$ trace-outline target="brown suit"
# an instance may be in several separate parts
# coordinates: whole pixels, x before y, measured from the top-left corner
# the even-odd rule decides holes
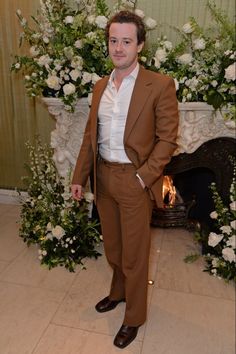
[[[178,110],[174,82],[169,77],[146,70],[140,67],[132,95],[125,128],[124,139],[124,147],[127,155],[133,164],[129,172],[127,166],[127,180],[130,174],[131,178],[137,172],[144,182],[147,188],[143,195],[140,186],[135,185],[137,196],[134,205],[138,203],[141,193],[145,206],[142,214],[142,204],[140,208],[139,215],[133,216],[133,212],[127,210],[123,213],[113,210],[120,201],[115,201],[114,205],[103,198],[103,191],[99,195],[99,188],[105,188],[108,180],[102,175],[110,173],[104,166],[97,172],[99,168],[97,152],[97,124],[99,103],[108,81],[108,77],[102,79],[94,87],[92,104],[83,142],[81,148],[75,169],[72,183],[84,186],[92,170],[94,170],[95,181],[94,192],[100,214],[106,255],[115,273],[115,268],[119,268],[119,276],[114,274],[110,295],[110,299],[119,300],[122,296],[126,296],[126,309],[125,324],[135,326],[142,324],[146,317],[146,300],[148,260],[150,240],[150,234],[146,226],[150,217],[149,208],[147,199],[154,198],[158,206],[162,206],[162,175],[165,165],[169,162],[176,147],[176,140],[178,124]],[[132,226],[133,232],[124,231],[122,215],[128,216],[133,219]],[[134,244],[125,243],[132,238],[140,247],[136,249],[133,255],[130,249]],[[136,228],[142,218],[144,224]],[[97,182],[99,178],[104,180],[99,182],[97,191]],[[113,285],[123,282],[125,286]],[[116,233],[118,221],[121,225]],[[117,237],[116,241],[111,241],[112,237]],[[131,258],[131,262],[126,263],[127,258]],[[137,289],[137,282],[139,278],[139,289]],[[122,180],[122,173],[120,169],[119,173]],[[131,183],[137,183],[133,178]],[[120,233],[126,233],[121,238]],[[134,293],[140,292],[140,297]],[[111,221],[115,216],[116,222]],[[125,189],[132,188],[132,184]],[[119,179],[116,185],[121,184]],[[119,244],[122,244],[119,251]],[[120,252],[119,257],[116,255]]]

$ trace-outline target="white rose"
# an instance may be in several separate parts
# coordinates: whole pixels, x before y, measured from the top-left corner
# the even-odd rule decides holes
[[[193,59],[191,54],[187,53],[186,53],[182,55],[177,58],[177,61],[182,64],[186,65],[190,63],[191,63],[192,59]]]
[[[187,23],[183,25],[182,30],[184,33],[189,34],[193,32],[194,30],[191,24],[192,23]]]
[[[221,235],[219,235],[215,233],[211,232],[209,235],[208,241],[208,245],[212,247],[214,247],[222,240],[224,236],[220,234]]]
[[[212,86],[215,87],[218,85],[218,82],[215,80],[214,79],[211,83]]]
[[[72,24],[74,20],[74,17],[72,16],[66,16],[63,22],[66,24]]]
[[[39,53],[39,51],[37,47],[36,46],[32,46],[32,48],[31,46],[29,52],[30,50],[30,54],[32,57],[36,57]]]
[[[65,235],[65,231],[61,226],[57,225],[56,227],[52,229],[52,235],[59,240]]]
[[[213,219],[217,219],[218,217],[218,215],[216,211],[214,211],[210,213],[210,217]]]
[[[193,45],[194,49],[199,50],[204,50],[206,46],[206,43],[204,39],[202,38],[197,38],[199,39],[195,39],[193,42]]]
[[[230,65],[225,69],[225,73],[224,78],[225,76],[226,80],[230,80],[228,81],[232,80],[232,81],[236,80],[236,62],[234,62],[234,63]]]
[[[61,86],[60,85],[60,78],[56,77],[58,76],[52,75],[51,76],[47,76],[49,77],[45,80],[49,88],[56,90],[59,90]]]
[[[87,72],[84,72],[82,76],[82,83],[83,85],[87,83],[91,82],[92,78],[92,74]]]
[[[147,19],[146,17],[145,23],[148,29],[150,29],[150,30],[155,28],[157,26],[157,22],[153,19],[149,17]]]
[[[52,227],[53,229],[51,222],[49,222],[46,227],[48,231],[52,231]]]
[[[235,211],[236,209],[236,201],[232,201],[234,202],[230,203],[230,205],[229,205],[231,210]]]
[[[72,79],[73,80],[75,81],[79,78],[77,77],[81,77],[81,71],[80,71],[76,69],[72,70],[71,70],[69,74]]]
[[[49,65],[52,61],[52,60],[49,56],[48,54],[40,56],[37,60],[36,60],[40,66],[45,66]]]
[[[76,44],[74,44],[77,49],[81,49],[83,47],[83,43],[82,40],[78,39],[75,43]]]
[[[63,91],[65,95],[69,95],[75,93],[76,89],[75,85],[71,84],[73,83],[67,83],[69,84],[65,84],[63,87]]]
[[[19,64],[21,63],[16,63],[15,66],[16,69],[19,69],[21,65]]]
[[[46,44],[50,43],[49,42],[49,38],[46,36],[43,37],[43,42]]]
[[[142,18],[142,20],[145,16],[144,12],[140,9],[135,9],[135,11],[134,11],[136,15]]]
[[[102,29],[105,29],[107,24],[107,20],[108,21],[106,17],[104,16],[100,16],[102,15],[98,16],[97,16],[95,20],[95,22],[98,27]]]
[[[228,247],[222,250],[222,255],[225,260],[231,262],[229,263],[234,262],[235,262],[235,253],[233,249]]]
[[[30,76],[29,75],[25,75],[25,80],[29,81],[30,80]]]
[[[236,247],[236,235],[232,235],[227,241],[226,243],[228,247],[229,246],[232,247],[234,250]]]
[[[89,192],[85,192],[84,195],[85,200],[90,203],[94,200],[94,195],[93,194]]]
[[[166,59],[166,54],[167,54],[165,50],[166,49],[157,49],[155,53],[155,56],[159,62],[165,62],[167,58]]]
[[[221,229],[220,230],[224,233],[228,235],[232,234],[231,233],[231,227],[229,226],[223,226],[219,228]]]
[[[101,79],[101,77],[95,73],[93,73],[92,76],[92,83],[94,84]]]
[[[230,225],[233,229],[236,229],[236,220],[235,220],[231,222]]]

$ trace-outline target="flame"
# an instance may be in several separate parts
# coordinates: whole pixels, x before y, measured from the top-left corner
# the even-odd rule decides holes
[[[163,201],[168,194],[168,201],[170,205],[174,205],[175,204],[176,196],[176,189],[174,185],[173,184],[173,179],[169,176],[164,176],[163,185],[162,193],[163,199]]]

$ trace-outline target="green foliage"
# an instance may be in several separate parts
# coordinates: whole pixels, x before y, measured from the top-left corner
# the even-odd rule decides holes
[[[74,271],[76,265],[79,264],[83,266],[83,259],[87,257],[93,257],[97,258],[100,254],[96,251],[96,247],[100,240],[97,228],[98,224],[89,220],[88,209],[91,198],[91,193],[85,193],[84,199],[79,202],[73,200],[70,191],[70,176],[65,179],[61,178],[58,174],[52,158],[52,150],[46,145],[42,145],[38,138],[35,146],[27,144],[30,154],[30,162],[27,166],[28,175],[24,179],[28,193],[28,198],[21,197],[22,206],[21,211],[21,218],[20,235],[27,244],[37,244],[39,248],[39,258],[42,264],[46,265],[49,269],[59,265],[63,266],[70,271]]]

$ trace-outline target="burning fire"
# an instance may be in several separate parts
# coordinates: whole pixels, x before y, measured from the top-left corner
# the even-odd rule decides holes
[[[169,176],[164,176],[163,185],[162,193],[164,201],[167,197],[168,199],[167,204],[172,205],[174,205],[176,201],[176,189],[174,185],[173,184],[173,179]]]

